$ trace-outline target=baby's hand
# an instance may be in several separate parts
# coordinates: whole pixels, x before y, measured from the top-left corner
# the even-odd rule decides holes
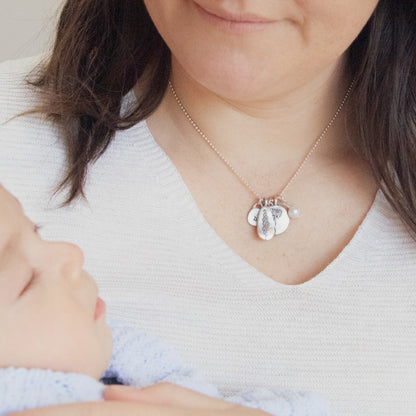
[[[173,384],[167,383],[161,383],[144,388],[138,389],[126,386],[111,386],[107,387],[104,393],[104,399],[109,401],[130,402],[140,403],[144,405],[149,405],[148,411],[154,406],[155,410],[154,416],[160,415],[156,410],[162,406],[165,408],[166,416],[180,414],[180,409],[183,409],[183,414],[187,414],[190,409],[193,409],[193,416],[206,416],[215,414],[217,416],[269,416],[269,414],[262,411],[241,406],[225,401],[207,396]],[[153,413],[147,413],[148,416],[153,416]]]
[[[162,383],[141,389],[122,386],[111,386],[106,389],[104,396],[106,401],[91,403],[78,403],[31,410],[15,413],[9,416],[131,416],[270,416],[269,414],[259,410],[247,408],[217,399],[209,397],[169,383]]]

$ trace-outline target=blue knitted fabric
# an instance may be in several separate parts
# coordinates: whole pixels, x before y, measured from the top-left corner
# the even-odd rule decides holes
[[[234,403],[263,410],[275,416],[329,416],[328,403],[314,393],[284,392],[277,390],[256,389],[228,398],[221,397],[216,387],[209,383],[198,372],[188,369],[172,348],[140,331],[128,327],[112,324],[113,342],[113,353],[110,365],[103,377],[113,379],[122,384],[140,388],[161,382],[170,382],[213,397],[226,399]],[[101,400],[105,385],[90,377],[81,374],[57,372],[49,370],[15,368],[0,369],[0,416],[16,411],[69,403]]]
[[[94,401],[101,400],[103,391],[105,386],[100,383],[91,377],[79,374],[56,372],[48,370],[17,368],[8,368],[4,369],[0,369],[0,415],[5,415],[14,411],[18,411],[23,410],[82,401]]]

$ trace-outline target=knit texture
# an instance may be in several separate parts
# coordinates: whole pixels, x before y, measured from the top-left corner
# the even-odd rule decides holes
[[[103,377],[116,379],[119,383],[140,388],[161,382],[170,382],[213,397],[221,398],[215,386],[207,382],[202,375],[195,371],[186,368],[183,362],[172,349],[153,337],[129,327],[112,323],[113,351],[110,365]],[[0,416],[6,415],[11,412],[69,403],[100,401],[104,390],[104,385],[92,378],[81,374],[56,372],[48,370],[17,368],[0,369]],[[328,403],[313,393],[298,393],[262,390],[242,393],[229,399],[235,403],[266,411],[275,416],[328,416]]]
[[[7,368],[5,369],[0,369],[0,416],[6,415],[12,412],[69,403],[80,402],[97,401],[102,400],[102,394],[104,389],[104,385],[90,377],[80,374],[56,372],[49,370],[17,368]]]
[[[317,392],[330,401],[332,414],[339,416],[415,416],[416,405],[416,245],[381,193],[377,194],[374,204],[349,244],[322,272],[304,284],[289,286],[275,282],[248,264],[225,244],[207,223],[174,165],[152,137],[145,122],[119,133],[104,155],[91,167],[85,190],[89,202],[81,201],[64,208],[58,208],[63,195],[52,197],[53,189],[63,172],[64,154],[58,129],[40,117],[30,116],[16,119],[0,127],[0,181],[21,200],[27,214],[42,226],[41,233],[46,238],[72,241],[84,250],[87,270],[97,279],[101,295],[107,302],[109,315],[140,328],[172,345],[190,367],[199,369],[226,396],[257,388]],[[0,64],[0,122],[35,105],[37,99],[21,80],[35,61],[29,61]]]
[[[217,388],[209,383],[200,373],[187,367],[184,362],[172,348],[154,337],[148,335],[137,329],[116,323],[112,322],[113,347],[112,358],[104,377],[109,378],[114,378],[122,384],[140,388],[162,382],[170,382],[213,397],[220,397]]]

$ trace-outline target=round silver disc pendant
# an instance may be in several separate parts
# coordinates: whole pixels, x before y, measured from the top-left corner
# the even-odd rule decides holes
[[[270,208],[273,216],[275,228],[275,235],[277,235],[281,234],[286,231],[289,225],[290,221],[290,219],[287,211],[284,207],[277,205],[275,205],[271,207]]]
[[[258,215],[260,210],[260,208],[256,208],[258,207],[251,209],[248,215],[248,223],[253,226],[257,226]]]

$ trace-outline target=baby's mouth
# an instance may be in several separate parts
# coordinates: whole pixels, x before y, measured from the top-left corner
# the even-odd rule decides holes
[[[105,314],[106,310],[106,305],[104,301],[99,297],[98,296],[95,309],[94,320],[98,320],[99,318]]]

